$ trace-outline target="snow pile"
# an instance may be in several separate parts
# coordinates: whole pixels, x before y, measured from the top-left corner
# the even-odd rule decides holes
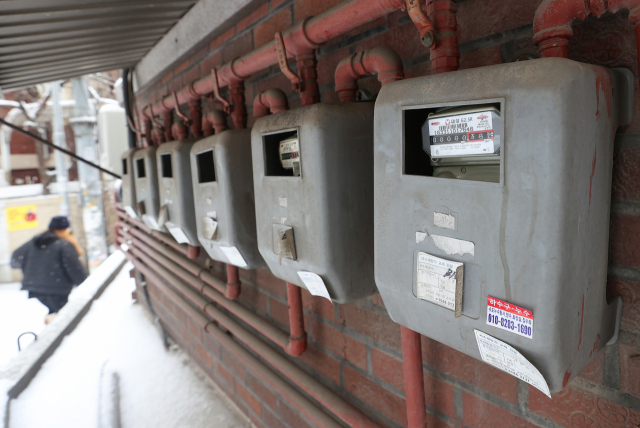
[[[25,428],[51,426],[73,428],[122,426],[163,428],[182,427],[196,428],[201,427],[231,428],[250,427],[249,422],[215,389],[192,368],[190,360],[179,350],[165,351],[161,337],[141,305],[132,304],[131,295],[135,282],[127,276],[131,267],[128,263],[101,297],[94,302],[89,312],[73,333],[66,337],[61,345],[43,366],[26,390],[11,405],[11,428]]]

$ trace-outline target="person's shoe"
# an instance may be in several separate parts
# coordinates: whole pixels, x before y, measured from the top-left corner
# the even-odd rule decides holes
[[[44,321],[46,325],[47,325],[52,322],[55,317],[56,317],[57,313],[52,313],[45,316],[45,321]]]

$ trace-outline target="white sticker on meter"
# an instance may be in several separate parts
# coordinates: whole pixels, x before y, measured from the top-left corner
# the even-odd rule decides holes
[[[247,267],[246,262],[239,251],[235,246],[231,247],[227,247],[221,246],[220,248],[223,252],[231,264],[235,266],[242,267]]]
[[[548,386],[544,378],[537,368],[530,363],[526,358],[515,349],[509,345],[479,330],[475,330],[475,334],[481,357],[484,362],[510,374],[528,383],[538,389],[550,398],[551,398]]]
[[[494,144],[494,133],[492,116],[495,112],[489,111],[484,111],[473,113],[459,114],[428,119],[431,157],[435,158],[440,157],[484,154],[491,154],[495,153]]]
[[[493,297],[488,296],[487,311],[487,319],[486,324],[532,339],[533,331],[533,315],[532,311],[520,307]]]
[[[131,217],[135,219],[136,219],[139,217],[131,206],[125,206],[124,209],[127,214]]]
[[[180,244],[189,244],[190,242],[188,238],[184,232],[180,227],[174,225],[168,226],[169,224],[170,223],[165,223],[168,227],[168,230],[175,240]]]
[[[456,311],[456,317],[461,309],[463,274],[463,263],[455,262],[443,259],[419,251],[417,262],[417,296],[419,299],[426,300],[451,310]]]
[[[316,274],[311,272],[299,271],[298,274],[307,289],[312,295],[317,296],[323,297],[331,301],[331,298],[327,289],[321,277]]]

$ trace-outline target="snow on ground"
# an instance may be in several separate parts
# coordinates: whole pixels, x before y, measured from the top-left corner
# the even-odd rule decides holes
[[[111,421],[116,418],[112,409],[120,408],[120,426],[142,428],[202,427],[237,428],[250,426],[246,420],[230,403],[223,394],[215,389],[195,371],[185,354],[178,350],[167,351],[163,348],[161,337],[141,305],[133,303],[130,296],[135,284],[128,276],[131,265],[127,264],[101,297],[94,302],[89,312],[77,327],[46,362],[24,392],[11,403],[10,428],[53,427],[80,428],[116,426]],[[115,393],[114,384],[119,384],[119,399]]]
[[[44,319],[49,310],[36,299],[28,299],[28,291],[20,291],[21,283],[10,283],[8,284],[0,284],[0,372],[18,353],[17,340],[20,335],[25,332],[33,332],[37,335],[45,328]],[[23,349],[34,340],[32,335],[26,335],[21,338],[21,345]]]

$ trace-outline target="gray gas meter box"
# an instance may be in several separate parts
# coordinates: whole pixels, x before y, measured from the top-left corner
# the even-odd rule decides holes
[[[375,290],[373,274],[373,103],[316,104],[257,119],[252,131],[252,143],[258,247],[269,268],[276,277],[307,289],[313,294],[328,295],[335,301],[341,303],[352,301],[373,294]]]
[[[133,171],[133,156],[137,149],[138,148],[133,148],[124,152],[121,157],[122,169],[122,185],[121,189],[122,197],[122,205],[129,216],[136,218],[139,218],[135,207],[136,203],[135,180],[135,175]]]
[[[188,139],[164,143],[159,146],[156,152],[157,169],[160,197],[160,205],[159,222],[174,238],[179,243],[189,244],[193,246],[199,246],[195,216],[194,199],[191,172],[190,152],[195,140]]]
[[[133,156],[133,163],[132,173],[134,177],[136,194],[136,202],[134,207],[138,215],[147,226],[155,230],[165,230],[158,224],[158,218],[160,210],[159,191],[156,162],[156,155],[157,145],[136,150]]]
[[[191,147],[191,168],[195,207],[195,213],[198,239],[207,253],[212,259],[247,269],[266,266],[257,246],[252,161],[251,163],[251,130],[229,130],[200,140]]]
[[[623,304],[619,298],[607,303],[606,291],[613,143],[617,127],[629,124],[633,114],[633,74],[626,70],[604,68],[553,57],[403,80],[383,86],[376,103],[374,167],[375,181],[375,281],[393,321],[535,384],[546,384],[552,393],[560,390],[607,344],[616,341]]]

